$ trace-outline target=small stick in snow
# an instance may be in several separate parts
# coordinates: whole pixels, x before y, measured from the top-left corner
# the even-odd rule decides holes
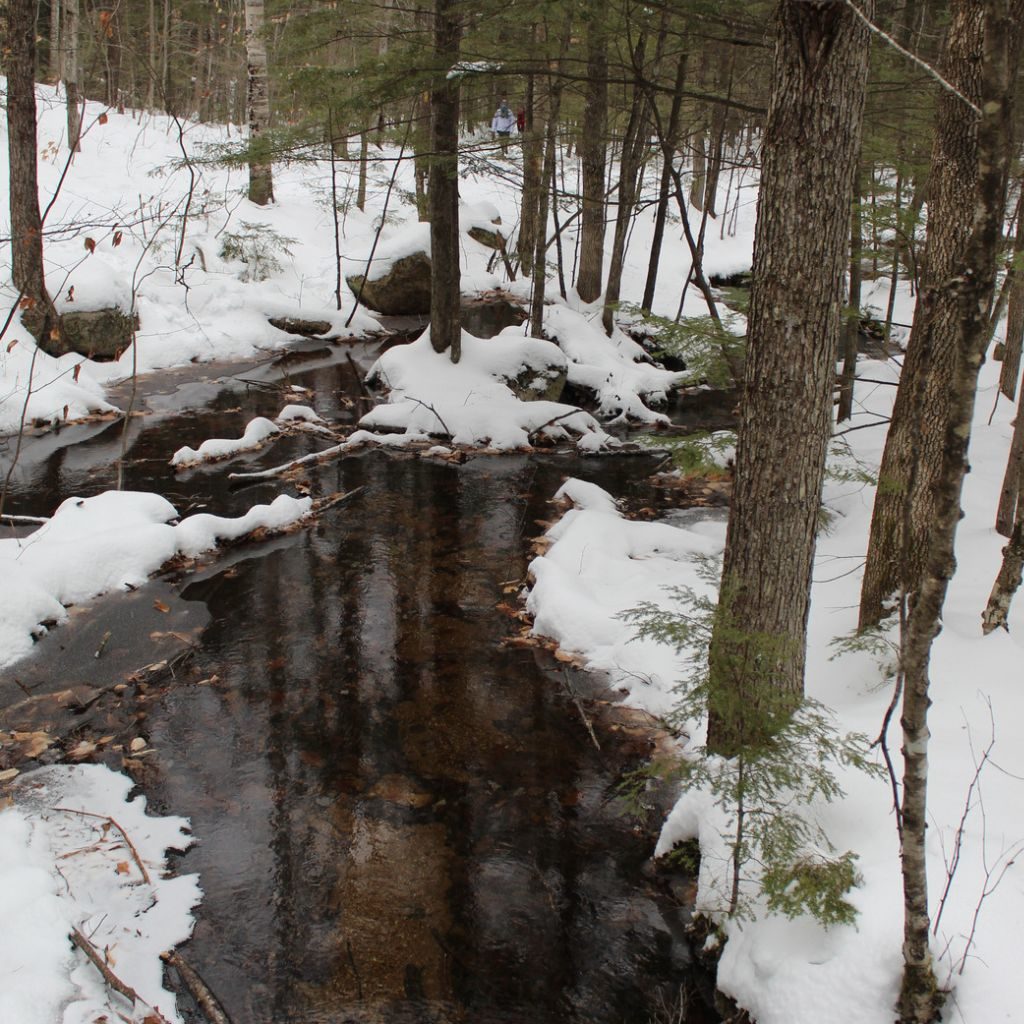
[[[432,404],[428,404],[413,396],[409,395],[405,395],[404,397],[429,410],[437,418],[446,434],[450,438],[455,438],[452,432],[447,426],[443,419]]]
[[[55,811],[80,815],[99,819],[108,822],[118,830],[131,854],[146,884],[152,884],[151,878],[136,848],[125,830],[115,819],[110,816],[87,811],[63,807],[50,808]]]
[[[136,991],[116,976],[94,945],[76,928],[72,927],[70,938],[74,945],[80,949],[100,972],[108,986],[134,1005],[140,1004],[149,1008],[161,1024],[167,1024],[167,1020],[157,1008],[153,1007],[140,997]]]
[[[161,954],[161,960],[176,970],[183,983],[210,1024],[232,1024],[231,1019],[215,995],[196,970],[190,965],[176,951],[172,950]]]
[[[569,412],[564,413],[554,417],[536,428],[528,434],[528,441],[532,446],[535,438],[539,436],[542,431],[560,421],[575,415],[582,411],[578,409],[574,409]]]

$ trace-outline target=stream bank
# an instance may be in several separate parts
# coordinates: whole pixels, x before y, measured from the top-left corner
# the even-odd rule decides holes
[[[507,643],[516,628],[498,605],[525,575],[529,539],[565,475],[581,476],[646,506],[655,500],[645,479],[650,459],[515,454],[454,464],[368,451],[309,471],[313,494],[365,487],[357,503],[334,510],[303,533],[233,550],[202,571],[103,599],[38,644],[35,654],[0,677],[3,704],[74,686],[83,693],[48,714],[70,718],[69,743],[114,736],[84,756],[130,770],[155,809],[187,815],[200,842],[180,858],[181,871],[199,871],[205,895],[187,954],[236,1022],[358,1021],[645,1022],[663,1018],[692,984],[684,908],[652,879],[647,863],[657,822],[638,822],[615,794],[622,772],[641,765],[650,751],[652,732],[586,676],[567,674],[547,653]],[[222,465],[173,474],[166,460],[180,442],[234,434],[253,415],[273,415],[300,388],[321,415],[343,423],[360,415],[358,377],[375,356],[374,344],[334,350],[310,342],[267,366],[216,368],[141,382],[138,400],[149,414],[128,425],[124,486],[166,494],[178,507],[234,514],[277,493],[280,483],[231,489]],[[7,506],[11,512],[47,510],[68,494],[94,494],[115,484],[122,425],[93,424],[30,442]],[[257,468],[300,454],[315,442],[304,436],[242,458]],[[687,1021],[710,1020],[694,1000]],[[596,744],[581,719],[580,702],[593,722]]]

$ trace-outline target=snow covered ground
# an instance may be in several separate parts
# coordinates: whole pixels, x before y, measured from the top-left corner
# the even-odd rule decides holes
[[[164,989],[160,954],[189,938],[193,925],[192,910],[201,898],[197,875],[167,877],[166,851],[187,849],[193,842],[186,819],[147,815],[145,797],[127,798],[133,784],[127,777],[97,765],[55,765],[22,776],[15,789],[16,805],[0,812],[0,1019],[7,1024],[94,1024],[98,1021],[130,1020],[181,1023],[173,994]],[[134,1007],[106,987],[98,972],[68,940],[74,929],[86,938],[121,982],[140,996]]]
[[[1024,916],[1024,877],[1018,859],[1024,848],[1024,747],[1019,740],[1024,708],[1019,669],[1024,645],[1024,602],[1018,597],[1008,631],[982,636],[980,616],[999,565],[1003,540],[992,526],[1010,439],[1014,408],[1003,398],[990,426],[987,421],[997,392],[998,363],[983,368],[964,501],[967,514],[958,531],[957,564],[933,657],[929,803],[929,883],[940,984],[951,989],[943,1020],[973,1023],[1022,1020],[1017,962],[1019,922]],[[794,920],[766,912],[763,899],[754,898],[753,920],[726,920],[729,875],[727,844],[734,822],[704,790],[683,792],[665,824],[658,851],[665,854],[680,840],[699,838],[702,854],[697,906],[721,921],[727,938],[719,966],[718,983],[762,1024],[886,1024],[891,1021],[901,973],[902,909],[898,842],[888,781],[846,768],[837,773],[846,797],[812,808],[836,849],[855,851],[862,881],[850,898],[859,913],[856,925],[825,929],[805,915]],[[620,615],[644,601],[667,604],[666,587],[688,586],[708,597],[695,557],[723,550],[726,516],[693,509],[669,524],[626,521],[617,511],[611,497],[593,486],[572,480],[562,491],[575,504],[547,534],[554,543],[530,566],[535,582],[528,599],[537,632],[554,638],[593,669],[608,673],[630,702],[660,715],[672,708],[675,687],[689,669],[667,646],[635,637],[636,629]],[[826,484],[825,502],[834,514],[832,527],[819,538],[814,577],[807,670],[807,694],[835,710],[837,729],[877,737],[893,690],[882,659],[860,651],[837,656],[832,640],[851,634],[856,626],[860,583],[874,493],[873,485],[833,480]],[[889,415],[896,388],[873,382],[858,385],[854,428]],[[884,426],[849,433],[850,451],[836,461],[877,471],[884,442]],[[861,362],[860,376],[896,382],[896,372],[890,363]],[[900,742],[897,712],[887,740],[898,767]],[[691,740],[702,743],[704,727],[695,721]],[[945,900],[948,870],[957,865]]]
[[[185,181],[176,127],[165,118],[103,110],[89,104],[83,147],[47,220],[47,280],[61,310],[135,305],[141,320],[137,346],[114,363],[43,356],[16,322],[0,344],[0,430],[111,411],[104,385],[129,375],[202,360],[241,358],[289,344],[267,316],[320,318],[341,332],[354,307],[347,287],[337,310],[328,167],[322,163],[275,166],[275,206],[259,209],[244,199],[245,172],[202,164],[182,242]],[[1024,746],[1017,740],[1024,707],[1018,672],[1024,611],[1016,607],[1009,632],[982,638],[979,619],[1004,543],[990,528],[1010,435],[1011,408],[1001,402],[990,427],[986,421],[995,396],[995,366],[984,369],[958,548],[959,566],[935,651],[930,846],[934,914],[945,885],[947,864],[959,861],[934,939],[944,982],[953,987],[945,1019],[984,1022],[1020,1020],[1015,924],[1024,914],[1024,883],[1014,859],[1024,838],[1020,815]],[[195,879],[159,880],[164,849],[189,842],[178,819],[159,822],[125,799],[128,782],[99,768],[54,769],[19,780],[18,803],[0,812],[0,1022],[93,1021],[105,1011],[107,997],[66,938],[72,925],[117,949],[118,973],[173,1021],[173,999],[161,990],[157,953],[186,938],[197,893]],[[551,281],[547,325],[559,348],[512,330],[487,343],[465,336],[466,357],[457,369],[432,353],[427,338],[385,356],[377,368],[392,391],[347,444],[376,440],[423,441],[443,418],[453,442],[514,449],[546,422],[551,433],[569,429],[586,450],[608,440],[596,419],[557,403],[519,403],[503,381],[524,364],[563,365],[571,382],[598,393],[601,417],[658,422],[657,400],[680,379],[647,363],[625,334],[603,335],[599,307],[561,300]],[[897,843],[887,784],[857,773],[843,773],[844,799],[816,809],[835,846],[856,851],[863,882],[851,897],[861,913],[857,925],[824,931],[812,921],[757,913],[753,920],[728,922],[719,983],[763,1024],[888,1024],[899,978],[901,915]],[[578,505],[551,530],[552,546],[533,566],[535,627],[612,677],[633,702],[662,715],[672,707],[672,686],[686,671],[673,651],[650,640],[637,641],[620,613],[683,583],[708,594],[692,560],[722,549],[723,517],[689,513],[672,524],[626,522],[608,495],[575,481],[565,491]],[[291,522],[309,506],[283,497],[237,521],[197,515],[173,526],[174,509],[159,496],[123,494],[72,500],[29,539],[0,541],[5,586],[0,595],[0,662],[22,654],[43,623],[60,621],[65,605],[128,583],[136,585],[175,552],[195,552],[256,525]],[[876,659],[862,652],[833,658],[832,639],[852,631],[873,491],[868,484],[832,481],[825,497],[836,514],[831,531],[819,539],[808,664],[808,693],[835,710],[840,729],[876,735],[892,689]],[[662,850],[689,836],[702,842],[699,904],[709,912],[721,911],[724,817],[704,793],[684,794],[664,828]],[[61,853],[85,845],[83,816],[47,810],[56,804],[111,816],[129,833],[153,879],[154,909],[143,911],[134,863],[110,828],[91,853],[62,860],[109,885],[95,895],[72,879],[72,900],[56,868]],[[358,272],[370,249],[392,163],[373,161],[367,213],[354,208],[354,182],[343,173],[343,267]],[[756,183],[742,180],[734,235],[712,222],[707,239],[707,272],[730,273],[750,267]],[[516,190],[482,170],[467,170],[461,179],[467,222],[518,221]],[[63,107],[52,89],[40,87],[40,171],[44,206],[65,164]],[[690,261],[675,225],[663,255],[654,312],[674,316]],[[524,300],[528,290],[474,242],[465,246],[464,290],[503,288]],[[423,234],[410,207],[392,203],[378,256],[394,259]],[[651,234],[649,214],[634,229],[622,288],[626,301],[640,298]],[[856,426],[888,414],[895,388],[861,383]],[[874,468],[885,437],[881,427],[849,434],[853,456]],[[227,130],[188,123],[182,140],[193,157],[230,137]],[[231,237],[262,252],[267,277],[254,281],[253,266],[221,254]],[[895,380],[892,365],[862,363],[862,376]],[[377,319],[356,309],[350,332],[372,330]],[[125,900],[95,934],[97,907]],[[977,786],[968,790],[994,729],[995,742]],[[231,454],[239,442],[227,439],[195,454]],[[689,316],[705,312],[692,287],[683,308]],[[398,191],[411,191],[411,167],[399,172]],[[304,412],[277,418],[315,425]],[[0,302],[16,297],[5,281]]]

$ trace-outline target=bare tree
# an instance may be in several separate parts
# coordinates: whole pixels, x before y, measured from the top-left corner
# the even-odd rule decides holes
[[[904,772],[903,779],[901,854],[905,911],[903,952],[904,968],[898,1007],[901,1024],[928,1024],[937,1019],[942,997],[935,979],[931,952],[925,841],[927,818],[929,672],[931,645],[941,629],[941,616],[948,584],[955,570],[954,547],[975,402],[978,373],[990,338],[989,310],[995,288],[997,257],[1002,233],[1012,120],[1011,97],[1019,55],[1020,26],[1024,18],[1024,0],[954,0],[946,47],[946,75],[963,66],[974,70],[979,114],[952,93],[940,99],[936,152],[959,146],[968,134],[974,144],[973,159],[960,169],[967,177],[965,218],[969,228],[957,250],[949,255],[944,289],[952,299],[952,307],[942,325],[947,394],[940,459],[932,472],[932,521],[926,535],[924,566],[910,593],[908,618],[901,644],[904,690],[902,712]],[[930,325],[937,344],[938,328]]]

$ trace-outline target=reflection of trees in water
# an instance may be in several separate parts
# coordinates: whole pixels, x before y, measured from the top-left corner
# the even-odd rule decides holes
[[[204,661],[224,676],[224,687],[184,689],[176,696],[164,743],[188,736],[195,753],[168,784],[174,808],[191,814],[203,844],[183,864],[202,871],[207,894],[191,956],[237,1018],[258,1022],[410,1018],[411,1002],[426,1000],[436,1017],[519,1013],[523,1020],[643,1020],[655,987],[672,976],[664,957],[632,978],[633,966],[658,944],[655,906],[622,874],[621,851],[637,843],[606,801],[609,773],[556,684],[542,676],[532,651],[497,646],[508,625],[494,609],[503,582],[525,571],[520,525],[541,517],[562,473],[524,459],[478,460],[462,467],[371,455],[322,468],[325,490],[369,485],[361,507],[342,510],[266,558],[243,561],[204,588],[216,620],[204,642]]]

